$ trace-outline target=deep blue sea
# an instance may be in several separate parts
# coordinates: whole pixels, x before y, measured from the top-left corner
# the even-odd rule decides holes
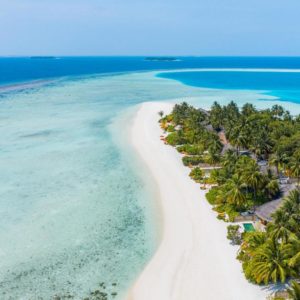
[[[160,70],[200,68],[269,68],[292,69],[300,69],[300,57],[177,57],[179,61],[148,61],[143,57],[58,57],[54,59],[33,59],[28,57],[4,58],[0,58],[0,84],[20,82],[42,79],[54,78],[66,76],[98,74],[120,72]]]
[[[0,60],[0,86],[40,80],[56,79],[61,77],[70,78],[102,74],[134,72],[138,71],[192,69],[282,69],[289,69],[300,70],[300,57],[177,57],[178,61],[153,61],[145,60],[145,57],[70,57],[38,58],[22,57],[10,58],[2,57]],[[278,97],[285,101],[300,102],[300,73],[278,72],[231,72],[230,70],[226,72],[215,72],[212,70],[209,72],[179,72],[158,74],[159,77],[177,80],[185,84],[198,87],[204,87],[221,89],[256,90],[261,90]]]
[[[216,100],[222,103],[234,100],[240,105],[250,101],[258,107],[268,107],[278,102],[295,113],[300,113],[300,72],[300,58],[179,57],[177,62],[146,61],[144,57],[61,57],[56,59],[0,58],[0,162],[0,299],[48,300],[62,298],[83,299],[96,290],[103,289],[103,282],[110,299],[123,299],[127,291],[156,250],[159,240],[158,221],[160,217],[155,205],[157,194],[155,182],[128,142],[129,124],[138,104],[147,101],[186,101],[199,106],[208,107]],[[24,83],[51,79],[51,84],[38,84],[24,89]],[[3,87],[14,85],[21,88],[8,91]],[[117,291],[117,298],[109,295]],[[248,69],[260,69],[256,73]]]

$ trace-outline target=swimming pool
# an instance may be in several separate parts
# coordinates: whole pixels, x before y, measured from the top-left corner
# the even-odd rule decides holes
[[[243,225],[245,233],[246,232],[251,232],[255,231],[255,229],[252,223],[244,223]]]

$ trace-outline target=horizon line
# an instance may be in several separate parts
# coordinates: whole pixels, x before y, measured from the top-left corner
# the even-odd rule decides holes
[[[35,54],[31,55],[0,55],[0,58],[29,58],[42,57],[40,58],[47,57],[51,58],[78,57],[170,57],[174,58],[172,57],[201,58],[271,58],[300,58],[300,55],[49,55],[40,55]]]

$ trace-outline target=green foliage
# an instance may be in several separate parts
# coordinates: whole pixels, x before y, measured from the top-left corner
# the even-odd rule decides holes
[[[170,114],[165,116],[166,121],[170,123],[171,122],[172,122],[174,117],[172,113]]]
[[[205,196],[206,196],[206,198],[211,205],[213,205],[217,204],[218,190],[216,187],[211,188],[208,192],[207,192]]]
[[[290,171],[290,172],[293,176],[297,178],[298,185],[299,185],[300,177],[300,155],[299,151],[298,151],[294,153],[294,154],[290,159],[288,167]]]
[[[214,169],[210,171],[210,174],[209,181],[212,183],[221,185],[222,184],[226,181],[226,176],[225,178],[226,174],[225,176],[224,171],[223,169]]]
[[[236,104],[232,102],[225,106],[221,106],[215,102],[211,109],[209,120],[214,129],[217,130],[224,129],[226,133],[226,136],[232,145],[236,147],[237,151],[241,149],[250,149],[258,157],[262,157],[267,158],[275,150],[274,148],[286,153],[290,156],[296,149],[300,147],[300,141],[299,122],[295,122],[291,117],[288,111],[286,111],[280,106],[275,106],[270,110],[257,111],[253,105],[248,103],[243,106],[241,112],[239,110]]]
[[[176,132],[174,132],[170,134],[166,137],[166,142],[171,145],[174,146],[178,144],[180,139],[179,140],[178,133]]]
[[[208,182],[219,184],[219,204],[225,206],[227,211],[242,211],[270,200],[279,195],[279,184],[272,174],[263,174],[254,159],[239,155],[239,149],[248,148],[258,157],[266,157],[271,155],[271,163],[278,166],[289,165],[283,154],[278,165],[276,158],[272,153],[275,144],[272,140],[274,134],[278,128],[291,137],[295,131],[291,125],[292,120],[283,120],[284,111],[279,107],[274,107],[270,110],[257,111],[252,104],[245,104],[240,112],[236,104],[232,102],[225,106],[221,106],[215,102],[212,107],[208,117],[200,110],[194,108],[186,103],[176,105],[172,111],[173,125],[168,126],[180,125],[180,130],[170,133],[166,139],[169,144],[176,146],[178,151],[188,155],[182,159],[185,166],[194,166],[204,162],[212,166],[221,165],[222,169],[213,171]],[[226,135],[230,142],[236,147],[237,151],[228,150],[222,158],[221,153],[223,146],[217,133],[206,129],[207,121],[217,130],[225,129]],[[289,164],[291,173],[300,177],[300,154],[299,157],[299,169],[297,159],[292,160],[293,164]]]
[[[169,132],[174,132],[175,131],[175,127],[173,125],[169,125],[168,127],[167,125],[166,131]]]
[[[253,104],[247,103],[243,105],[242,110],[242,115],[246,117],[249,117],[255,114],[256,112],[257,114],[257,111]]]
[[[220,170],[214,170],[211,174],[212,180],[218,183],[220,192],[223,196],[223,201],[231,205],[231,207],[238,211],[244,210],[249,208],[253,205],[263,203],[277,196],[279,192],[279,188],[278,181],[270,174],[262,174],[255,160],[246,156],[237,156],[233,151],[229,151],[223,156],[221,164],[223,168]]]
[[[300,300],[300,285],[299,283],[295,281],[291,281],[290,286],[289,290],[288,288],[288,293],[292,300]]]
[[[237,174],[235,174],[225,183],[226,191],[227,189],[226,197],[226,201],[230,204],[234,206],[238,209],[240,209],[244,207],[246,202],[246,186],[242,178],[242,177]]]
[[[174,146],[181,144],[185,143],[184,142],[184,139],[177,130],[176,132],[173,132],[169,134],[166,138],[166,142],[171,145]]]
[[[242,241],[242,238],[240,230],[240,226],[238,225],[230,225],[228,226],[227,227],[227,239],[229,239],[233,245],[240,245]]]
[[[281,206],[273,215],[273,222],[269,224],[267,229],[271,236],[275,236],[278,239],[285,241],[287,241],[292,234],[300,238],[300,193],[299,188],[290,192],[283,202]]]
[[[226,213],[230,222],[234,222],[234,220],[238,215],[239,217],[239,212],[237,212],[235,208],[232,206],[227,204],[225,205],[224,206],[224,210]]]
[[[219,213],[217,217],[218,220],[226,221],[226,217],[225,213]]]
[[[204,150],[203,151],[203,146],[201,145],[196,144],[196,145],[185,144],[177,147],[178,152],[183,153],[190,155],[200,155],[202,154]]]
[[[193,168],[189,175],[191,178],[197,182],[199,182],[203,179],[205,174],[204,174],[203,170],[199,169],[201,168],[195,167],[197,168]]]
[[[209,118],[210,124],[212,125],[214,129],[218,131],[221,130],[222,127],[223,113],[221,105],[216,102],[214,102],[211,108]]]
[[[202,111],[195,108],[189,105],[185,102],[181,103],[183,104],[176,104],[172,112],[173,118],[173,122],[177,125],[184,125],[185,123],[189,123],[189,126],[192,127],[196,128],[200,126],[203,121],[205,121],[206,117],[206,116]]]
[[[220,162],[221,161],[221,157],[219,153],[211,151],[209,151],[207,155],[204,157],[204,161],[209,164],[213,166],[214,166]]]
[[[182,159],[184,165],[187,166],[195,166],[201,164],[199,163],[203,163],[203,159],[202,156],[184,156]]]
[[[267,284],[271,282],[284,282],[289,278],[299,278],[300,262],[300,191],[294,189],[284,201],[281,207],[277,210],[273,216],[273,221],[268,224],[266,232],[260,232],[248,233],[245,237],[239,253],[238,258],[242,263],[244,272],[248,279],[258,284],[262,283]]]
[[[285,282],[288,277],[296,275],[296,270],[287,265],[288,254],[285,250],[285,246],[283,243],[279,243],[276,239],[269,238],[260,246],[255,250],[252,257],[247,263],[243,265],[245,273],[249,278],[259,284],[262,283],[267,284],[273,282],[273,283],[280,282]]]
[[[208,114],[185,103],[175,105],[171,114],[163,117],[160,124],[170,132],[166,139],[169,144],[175,146],[179,152],[187,155],[182,159],[185,166],[196,166],[203,162],[213,166],[218,165],[221,169],[212,170],[209,179],[204,182],[216,183],[218,186],[211,188],[206,195],[208,202],[213,205],[219,219],[225,219],[225,214],[232,221],[239,213],[276,198],[280,195],[278,177],[281,172],[294,177],[300,182],[300,115],[294,118],[281,106],[275,105],[270,109],[258,110],[251,104],[247,103],[241,109],[233,102],[223,106],[215,102]],[[290,193],[273,217],[273,221],[268,224],[265,232],[253,232],[243,233],[241,237],[237,226],[228,226],[228,238],[237,244],[243,239],[238,256],[242,264],[245,275],[250,281],[260,284],[267,284],[273,282],[284,282],[289,279],[299,279],[300,269],[300,191],[296,189]],[[196,167],[190,172],[191,178],[198,182],[203,181],[203,173],[200,168]],[[268,160],[268,165],[264,168],[256,162],[261,159]],[[250,157],[243,156],[241,150],[248,150]],[[223,142],[228,150],[223,154]],[[180,129],[176,130],[178,124]]]

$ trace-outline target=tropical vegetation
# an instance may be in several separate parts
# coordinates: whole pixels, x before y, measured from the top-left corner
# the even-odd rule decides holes
[[[242,236],[240,230],[240,225],[229,225],[227,228],[227,239],[229,239],[230,240],[232,244],[236,245],[240,245],[242,240]]]
[[[272,222],[268,223],[265,232],[249,232],[244,234],[243,240],[238,257],[242,263],[244,272],[248,279],[258,284],[262,283],[266,284],[270,283],[283,282],[291,278],[300,278],[300,191],[297,189],[291,192],[284,200],[280,208],[274,213]]]
[[[288,289],[288,293],[292,300],[300,300],[300,284],[295,281],[292,281],[291,283],[291,287]]]
[[[167,134],[165,139],[166,143],[176,148],[182,155],[183,164],[191,168],[190,177],[198,183],[203,185],[210,184],[210,188],[206,195],[208,201],[218,213],[220,219],[233,221],[237,215],[250,213],[258,206],[272,200],[283,197],[279,182],[283,177],[295,179],[296,185],[294,190],[284,197],[279,208],[272,214],[272,221],[268,223],[264,231],[258,231],[241,233],[239,225],[228,225],[227,238],[234,244],[240,244],[238,258],[241,262],[247,279],[258,284],[264,284],[291,281],[289,292],[291,299],[299,299],[300,289],[298,281],[300,277],[300,126],[300,116],[293,116],[281,106],[275,105],[269,109],[258,110],[251,104],[247,103],[239,109],[236,103],[232,102],[223,106],[215,102],[209,111],[196,108],[184,102],[175,105],[171,113],[167,115],[160,113],[160,124]],[[210,169],[209,177],[204,170]]]

